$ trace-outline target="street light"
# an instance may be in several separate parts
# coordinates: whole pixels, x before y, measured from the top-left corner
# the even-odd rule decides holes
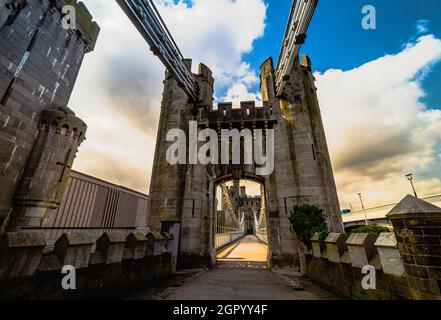
[[[364,213],[365,223],[366,227],[368,225],[368,221],[366,212],[363,201],[362,197],[362,193],[359,193],[358,196],[359,196],[362,207]]]
[[[415,197],[418,198],[418,197],[413,181],[413,174],[407,174],[406,177],[409,181],[411,184]]]

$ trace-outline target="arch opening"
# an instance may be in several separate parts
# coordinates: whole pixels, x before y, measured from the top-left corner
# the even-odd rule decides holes
[[[215,199],[214,203],[213,236],[213,248],[215,253],[215,262],[219,265],[231,267],[264,267],[268,266],[268,221],[264,181],[257,179],[245,179],[235,180],[226,178],[218,180],[214,184]]]

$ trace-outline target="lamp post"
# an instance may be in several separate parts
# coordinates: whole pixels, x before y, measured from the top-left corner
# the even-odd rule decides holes
[[[359,193],[358,195],[360,199],[361,204],[364,215],[365,220],[365,224],[366,226],[368,225],[368,221],[366,212],[363,201],[362,197],[362,193]]]
[[[407,174],[406,177],[409,181],[411,184],[415,197],[418,198],[418,197],[413,181],[413,174]]]

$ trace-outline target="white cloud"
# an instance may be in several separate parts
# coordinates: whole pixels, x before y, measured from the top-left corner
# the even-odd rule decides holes
[[[417,33],[419,34],[423,34],[429,32],[429,20],[421,19],[422,20],[418,20],[416,24]]]
[[[433,64],[441,60],[441,40],[430,35],[420,37],[416,43],[408,44],[403,51],[395,55],[388,55],[349,71],[329,70],[322,74],[316,74],[319,97],[336,175],[336,179],[342,205],[347,206],[349,201],[357,202],[357,192],[363,192],[369,204],[381,204],[398,199],[411,191],[404,174],[411,172],[415,173],[417,187],[421,194],[427,195],[441,192],[441,174],[437,165],[440,159],[441,111],[430,109],[420,101],[426,95],[422,88],[422,80]]]
[[[87,140],[82,146],[75,162],[75,169],[145,192],[148,191],[149,171],[153,163],[156,129],[159,119],[160,106],[164,68],[157,58],[153,56],[145,42],[119,7],[115,1],[83,0],[102,29],[94,52],[86,55],[70,104],[73,109],[89,126]],[[156,0],[160,12],[184,55],[193,59],[193,71],[201,61],[212,69],[220,92],[230,88],[231,96],[241,100],[255,99],[257,93],[250,93],[247,88],[257,84],[260,80],[250,66],[242,61],[242,55],[252,50],[254,40],[263,35],[265,26],[266,6],[263,0],[193,0],[191,6],[182,1],[176,3],[172,0]],[[110,166],[112,170],[101,170]],[[132,180],[128,176],[137,178]]]

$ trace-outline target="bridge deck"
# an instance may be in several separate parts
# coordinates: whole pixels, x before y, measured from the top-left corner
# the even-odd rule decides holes
[[[267,246],[254,236],[246,236],[222,251],[218,256],[219,262],[211,271],[188,270],[189,276],[185,276],[183,280],[179,281],[179,285],[174,285],[152,295],[152,290],[146,290],[133,295],[128,299],[142,300],[146,299],[189,300],[333,300],[339,298],[304,279],[300,278],[293,272],[289,270],[270,270],[267,266]],[[305,289],[299,291],[299,287]],[[294,282],[296,288],[292,287]]]
[[[267,267],[267,261],[268,249],[266,245],[255,236],[250,235],[244,237],[226,248],[218,254],[218,267],[225,268],[252,268]]]
[[[165,298],[169,300],[335,300],[339,298],[307,281],[299,278],[295,278],[291,279],[303,287],[304,291],[295,291],[289,282],[270,270],[256,269],[226,269],[216,268],[211,271],[203,273],[197,277],[185,283],[180,288],[175,288]]]

